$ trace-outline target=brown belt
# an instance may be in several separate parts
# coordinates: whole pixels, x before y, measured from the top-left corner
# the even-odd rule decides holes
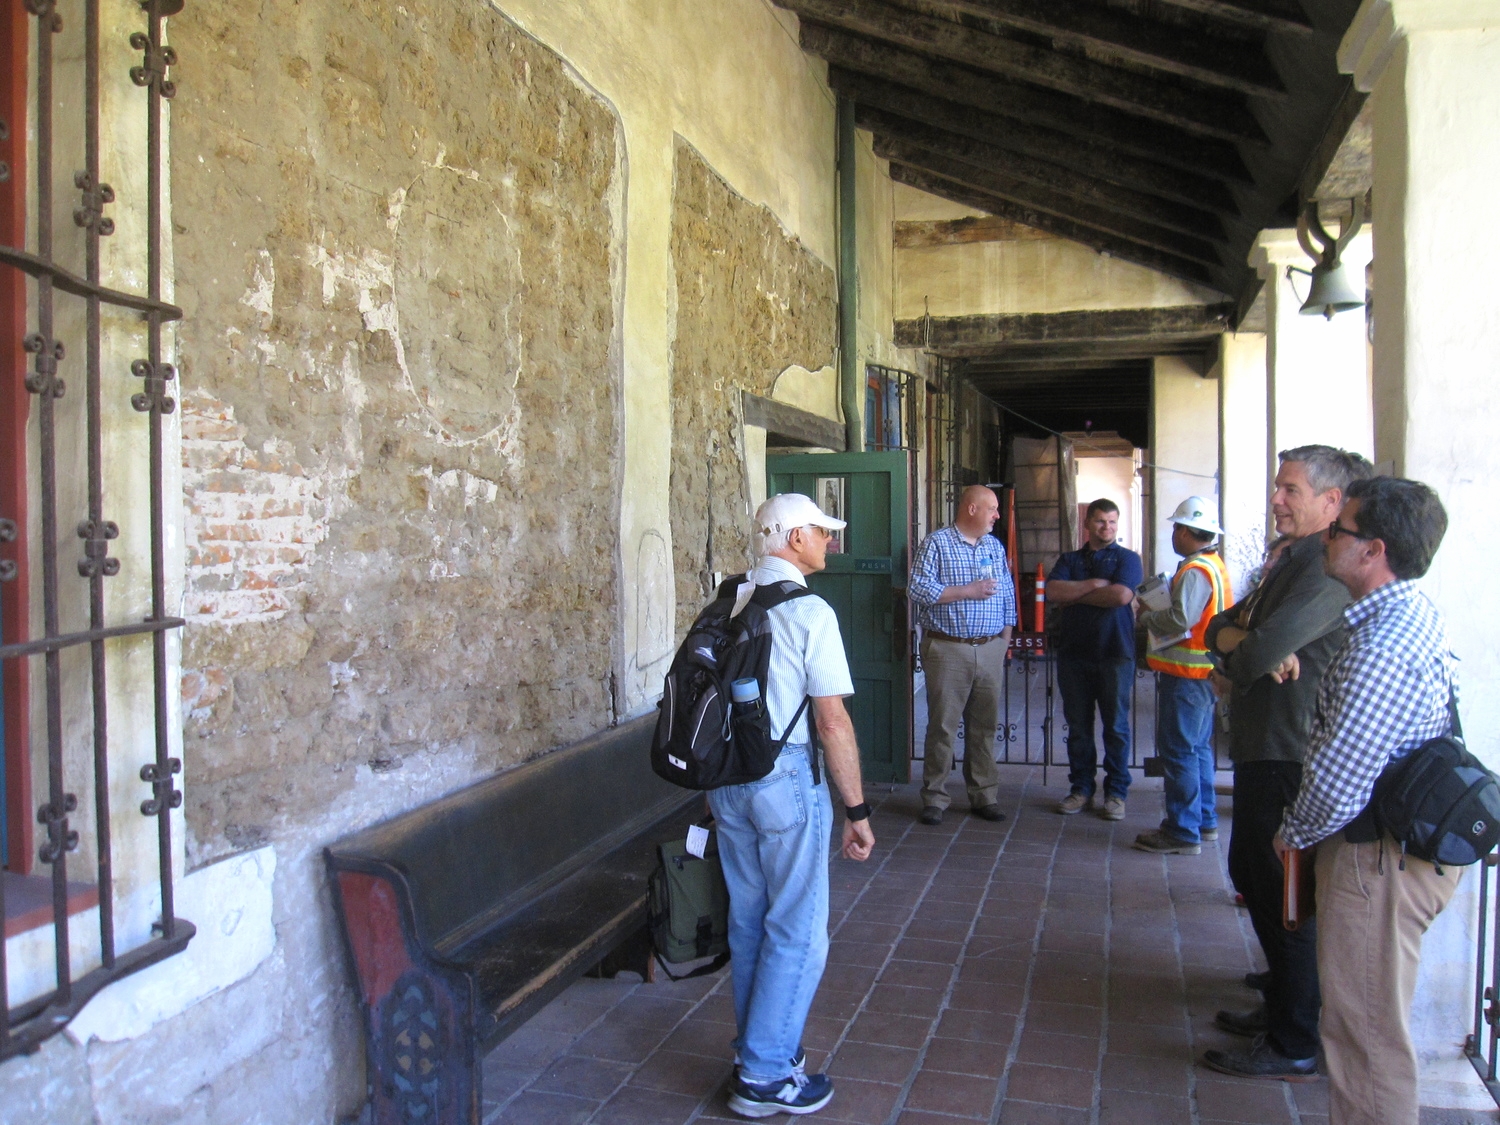
[[[927,637],[939,640],[970,645],[976,647],[1001,639],[1005,634],[998,634],[969,638],[953,636],[934,629],[929,628],[924,631]]]

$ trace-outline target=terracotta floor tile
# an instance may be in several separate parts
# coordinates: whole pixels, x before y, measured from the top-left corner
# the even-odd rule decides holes
[[[565,1056],[544,1069],[530,1086],[533,1092],[559,1093],[588,1099],[601,1100],[611,1095],[632,1074],[632,1065],[625,1063],[615,1063],[600,1059],[575,1056]]]
[[[662,1049],[680,1051],[712,1057],[730,1057],[733,1049],[731,1044],[736,1032],[733,1026],[693,1017],[680,1023],[661,1045]]]
[[[519,1095],[491,1120],[496,1125],[583,1125],[599,1106],[597,1101],[551,1093],[535,1093],[528,1091]]]
[[[986,1009],[976,1010],[949,1009],[943,1012],[937,1026],[937,1036],[964,1039],[977,1042],[1008,1045],[1014,1033],[1016,1015]]]
[[[1019,1013],[1022,1009],[1024,998],[1024,989],[1021,985],[999,984],[984,982],[962,982],[954,988],[947,1004],[953,1008],[975,1008],[988,1011]]]
[[[963,1039],[935,1038],[928,1043],[923,1062],[923,1071],[939,1071],[993,1078],[997,1079],[1004,1073],[1009,1042],[987,1043]]]
[[[941,1073],[924,1069],[913,1082],[906,1096],[906,1108],[942,1113],[963,1118],[986,1120],[990,1117],[998,1090],[997,1079],[952,1073]]]
[[[559,1056],[573,1044],[576,1037],[572,1033],[533,1027],[528,1023],[501,1043],[489,1057],[499,1066],[526,1067],[540,1068]]]
[[[905,937],[946,942],[961,943],[968,938],[970,927],[968,922],[922,917],[920,912],[907,927]]]
[[[601,1107],[590,1125],[681,1125],[695,1113],[701,1099],[647,1088],[628,1086]]]
[[[881,983],[936,989],[945,989],[950,983],[953,973],[952,964],[933,963],[920,961],[893,960],[886,965],[880,976]]]
[[[918,1059],[918,1052],[914,1049],[875,1043],[846,1041],[833,1058],[828,1071],[832,1076],[854,1078],[900,1085],[905,1083]]]
[[[1097,1007],[1033,1001],[1026,1008],[1026,1026],[1028,1030],[1034,1030],[1076,1035],[1097,1036],[1102,1023],[1103,1010]]]
[[[1009,1069],[1007,1097],[1074,1108],[1088,1108],[1093,1102],[1095,1075],[1093,1070],[1068,1069],[1059,1067],[1018,1062]]]
[[[833,991],[862,993],[868,990],[882,970],[876,966],[841,963],[834,963],[831,958],[824,971],[820,987]]]
[[[1171,1097],[1163,1095],[1113,1090],[1101,1093],[1099,1125],[1192,1125],[1191,1105],[1187,1096]]]
[[[665,1030],[610,1023],[605,1023],[580,1038],[570,1049],[571,1054],[629,1063],[638,1063],[644,1060],[666,1035]]]
[[[1104,1056],[1100,1071],[1101,1086],[1106,1090],[1120,1090],[1163,1094],[1172,1096],[1187,1095],[1192,1062],[1186,1057],[1167,1058],[1109,1053]]]
[[[1007,1098],[1001,1108],[1000,1125],[1086,1125],[1090,1120],[1090,1111],[1046,1104],[1042,1104]]]
[[[732,1060],[663,1050],[655,1053],[637,1070],[630,1080],[631,1085],[702,1099],[727,1080],[732,1074]]]
[[[622,1000],[610,1010],[607,1017],[610,1022],[656,1029],[665,1029],[673,1027],[688,1015],[693,1006],[691,1002],[652,995],[647,991],[640,991]]]
[[[901,1086],[849,1078],[834,1081],[834,1097],[831,1103],[816,1116],[820,1120],[847,1121],[861,1125],[888,1120],[901,1093]]]
[[[903,960],[928,962],[948,966],[956,964],[964,946],[959,942],[937,941],[912,937],[908,937],[895,947],[894,957]]]
[[[843,964],[873,966],[880,966],[890,957],[890,948],[888,944],[849,940],[838,940],[830,943],[828,958],[828,965]]]
[[[1017,1054],[1017,1061],[1075,1069],[1094,1070],[1098,1063],[1099,1041],[1097,1036],[1067,1035],[1033,1030],[1029,1025],[1023,1032]]]
[[[1279,1081],[1219,1079],[1207,1076],[1212,1073],[1200,1067],[1195,1088],[1195,1096],[1201,1118],[1223,1121],[1280,1125],[1291,1120],[1286,1098],[1286,1084]]]
[[[912,987],[882,983],[874,986],[866,1006],[870,1010],[920,1016],[935,1016],[943,1003],[943,992],[937,989]]]
[[[918,1048],[925,1042],[933,1026],[933,1021],[930,1017],[866,1010],[859,1015],[849,1027],[848,1037],[851,1041],[884,1044],[900,1047]]]

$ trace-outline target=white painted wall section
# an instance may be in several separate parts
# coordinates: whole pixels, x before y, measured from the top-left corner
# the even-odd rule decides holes
[[[1311,280],[1304,275],[1287,273],[1288,266],[1309,270],[1313,263],[1298,243],[1295,230],[1266,230],[1259,235],[1248,260],[1265,281],[1267,297],[1268,422],[1273,451],[1311,444],[1326,444],[1371,456],[1375,444],[1364,310],[1351,310],[1329,318],[1299,313]],[[1372,239],[1368,227],[1354,237],[1341,258],[1354,277],[1362,277],[1372,255]]]
[[[1226,333],[1221,337],[1219,373],[1221,527],[1225,530],[1223,550],[1237,597],[1244,594],[1249,573],[1261,564],[1268,533],[1268,508],[1274,455],[1270,452],[1267,425],[1267,378],[1265,333]]]
[[[1152,446],[1148,456],[1154,464],[1154,490],[1145,538],[1154,543],[1154,559],[1145,560],[1156,572],[1173,573],[1179,558],[1171,546],[1171,527],[1165,520],[1189,496],[1198,495],[1218,506],[1219,500],[1217,476],[1219,455],[1219,393],[1217,380],[1202,377],[1179,357],[1158,357],[1154,362],[1153,389]]]

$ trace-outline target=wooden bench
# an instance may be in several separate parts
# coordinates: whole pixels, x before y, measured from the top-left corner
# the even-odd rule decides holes
[[[661,780],[650,770],[649,749],[654,715],[602,733],[360,832],[324,850],[362,1005],[374,1123],[479,1123],[482,1057],[557,994],[623,944],[634,943],[642,970],[649,947],[642,945],[647,879],[655,863],[655,844],[682,836],[703,810],[702,797]]]

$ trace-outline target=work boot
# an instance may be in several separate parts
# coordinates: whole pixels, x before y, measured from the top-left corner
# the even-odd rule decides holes
[[[921,824],[932,826],[940,825],[944,817],[944,809],[936,806],[925,806],[919,818]]]
[[[1246,1012],[1237,1012],[1226,1010],[1219,1010],[1214,1021],[1216,1027],[1232,1034],[1252,1039],[1265,1033],[1268,1027],[1267,1007],[1263,1004],[1256,1008]]]
[[[1075,815],[1092,806],[1092,796],[1079,792],[1073,792],[1057,803],[1056,812],[1063,815]]]
[[[1107,796],[1104,801],[1103,806],[1099,814],[1101,818],[1110,821],[1119,821],[1124,819],[1125,813],[1125,799],[1118,796]]]
[[[1237,1077],[1273,1079],[1296,1082],[1316,1080],[1318,1076],[1316,1058],[1292,1059],[1283,1055],[1268,1043],[1265,1036],[1257,1036],[1249,1050],[1233,1051],[1208,1050],[1202,1057],[1203,1063],[1214,1070]]]
[[[997,803],[991,803],[970,808],[972,814],[988,821],[997,822],[1005,820],[1006,816]]]
[[[1159,829],[1139,834],[1132,845],[1135,849],[1160,854],[1197,855],[1201,853],[1201,845],[1175,839]]]

